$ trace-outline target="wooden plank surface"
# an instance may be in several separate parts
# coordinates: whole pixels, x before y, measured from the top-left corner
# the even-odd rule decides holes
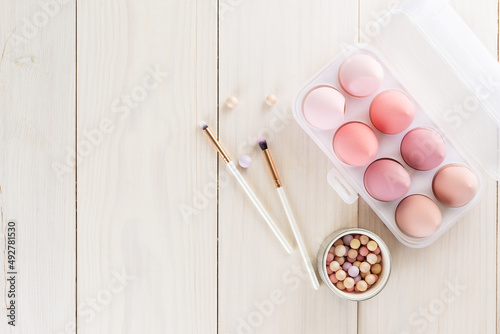
[[[68,3],[63,6],[41,8],[36,1],[23,0],[14,2],[6,1],[0,5],[0,206],[1,232],[0,289],[2,297],[0,312],[0,333],[58,333],[75,326],[75,169],[70,154],[75,148],[75,3]],[[8,222],[12,219],[17,220],[14,271],[4,259],[9,256]],[[11,300],[15,300],[16,311],[15,327],[8,324],[6,307],[11,307]],[[17,272],[14,289],[11,272]]]
[[[217,54],[217,1],[134,1],[123,2],[79,1],[78,6],[78,141],[79,145],[78,190],[78,333],[216,333],[217,245],[216,210],[217,157],[197,125],[201,117],[216,120]],[[85,151],[84,142],[90,142],[89,153]],[[96,299],[97,308],[90,303]]]

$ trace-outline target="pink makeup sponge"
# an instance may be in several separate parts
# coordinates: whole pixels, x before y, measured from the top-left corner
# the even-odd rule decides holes
[[[303,113],[305,118],[310,125],[318,129],[327,130],[336,128],[342,124],[344,120],[345,104],[345,97],[337,90],[332,87],[326,86],[322,86],[312,90],[312,91],[308,93],[303,104]]]
[[[365,124],[360,122],[351,122],[345,124],[338,129],[333,139],[333,148],[335,153],[340,160],[345,163],[352,166],[364,166],[374,160],[378,152],[378,140],[373,130]]]
[[[382,84],[384,76],[383,68],[377,60],[371,56],[366,54],[356,54],[347,58],[342,64],[339,69],[338,79],[342,89],[350,95],[356,97],[365,97],[373,94],[379,89]]]
[[[403,131],[409,127],[413,121],[415,113],[414,107],[412,102],[406,94],[396,90],[387,90],[377,95],[372,102],[370,106],[370,118],[374,126],[380,131],[386,134],[397,134]]]
[[[372,163],[366,170],[364,176],[364,184],[365,188],[370,195],[376,199],[382,201],[394,201],[399,199],[406,195],[410,188],[411,184],[411,180],[409,175],[405,168],[398,162],[394,160],[385,158],[387,159],[380,159]]]
[[[478,181],[474,173],[467,167],[460,165],[448,165],[441,168],[435,175],[432,185],[433,192],[437,199],[442,203],[450,207],[460,207],[465,205],[471,201],[476,195],[478,188]]]
[[[426,196],[417,194],[409,196],[401,201],[396,209],[395,218],[398,227],[405,233],[410,236],[420,238],[428,237],[436,232],[442,224],[442,215],[439,208],[436,203]]]
[[[405,162],[411,167],[418,170],[425,171],[435,168],[443,162],[446,156],[446,146],[443,138],[438,132],[430,128],[416,128],[408,132],[403,139],[401,145],[401,154]]]

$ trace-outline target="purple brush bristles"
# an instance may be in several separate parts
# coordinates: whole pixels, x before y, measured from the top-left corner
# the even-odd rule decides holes
[[[265,138],[263,137],[262,137],[257,140],[258,144],[262,150],[264,150],[268,149],[267,143]]]
[[[200,122],[200,128],[201,126],[202,130],[204,130],[208,128],[208,125],[203,121]]]

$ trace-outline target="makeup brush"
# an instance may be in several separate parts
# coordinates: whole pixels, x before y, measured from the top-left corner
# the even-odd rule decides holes
[[[203,131],[205,132],[212,143],[216,148],[220,156],[225,162],[228,169],[238,182],[258,210],[274,234],[278,239],[289,255],[292,251],[292,248],[290,244],[278,228],[274,221],[259,200],[253,191],[243,177],[224,149],[206,123],[202,121],[200,125]]]
[[[268,166],[281,201],[291,226],[294,235],[307,270],[315,290],[319,290],[319,283],[306,249],[305,244],[300,233],[299,229],[282,184],[268,148],[266,138],[259,138],[258,143],[263,152],[266,162]]]

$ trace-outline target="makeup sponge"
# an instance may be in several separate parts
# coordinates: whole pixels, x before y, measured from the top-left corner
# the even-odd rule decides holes
[[[333,139],[333,148],[335,153],[340,160],[345,163],[352,166],[364,166],[374,160],[378,152],[378,140],[373,130],[365,124],[360,122],[349,122],[340,127],[337,131]]]
[[[409,127],[413,121],[415,114],[415,110],[412,102],[408,96],[401,91],[393,90],[387,90],[377,95],[372,102],[370,106],[370,118],[374,126],[380,131],[386,134],[397,134],[403,131]]]
[[[398,162],[392,159],[380,159],[372,163],[366,170],[364,176],[364,186],[368,193],[374,198],[381,201],[394,201],[400,199],[407,194],[411,185],[411,180],[409,175],[405,168]]]
[[[332,87],[328,86],[321,86],[314,89],[308,93],[303,104],[303,113],[306,120],[310,125],[318,129],[327,130],[336,128],[342,124],[344,120],[345,104],[345,98],[339,91]]]
[[[405,162],[411,167],[417,170],[426,171],[437,167],[443,162],[446,156],[446,146],[443,138],[438,132],[431,128],[419,127],[408,132],[403,139],[401,145],[401,154]]]
[[[395,218],[398,227],[406,234],[413,237],[422,238],[427,237],[435,233],[441,225],[442,221],[442,215],[439,208],[436,203],[426,196],[418,194],[407,197],[401,201],[396,209]]]
[[[347,58],[342,64],[339,69],[338,80],[343,90],[350,95],[356,97],[365,97],[373,94],[381,87],[384,76],[383,68],[377,60],[368,54],[356,54]]]
[[[476,195],[478,188],[478,181],[474,173],[468,168],[462,165],[447,165],[440,169],[435,176],[432,185],[433,192],[437,199],[442,203],[450,207],[460,207],[465,205],[471,201]]]

